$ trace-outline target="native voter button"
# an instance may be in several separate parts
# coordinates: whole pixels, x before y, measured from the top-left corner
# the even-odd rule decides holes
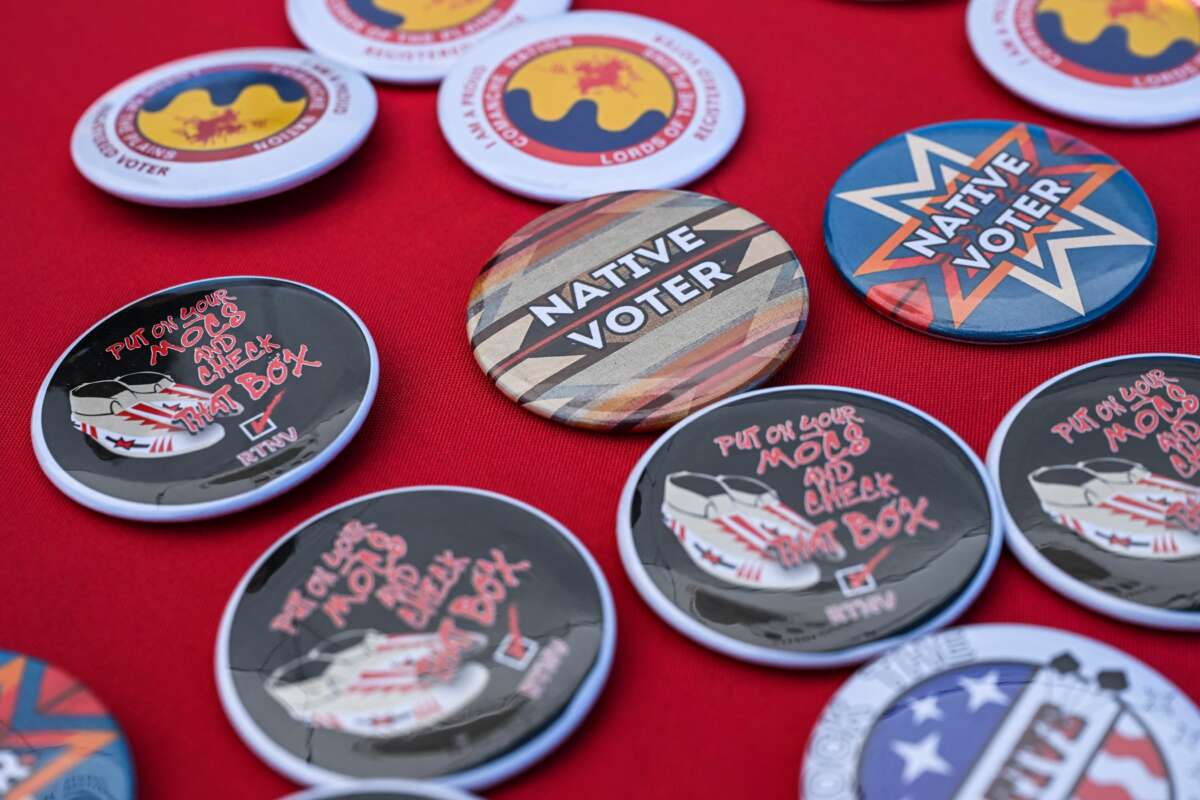
[[[841,387],[801,386],[765,389],[736,396],[696,413],[663,435],[636,465],[621,496],[617,524],[619,551],[629,577],[645,601],[672,627],[703,645],[729,656],[772,666],[798,668],[830,667],[861,661],[904,640],[950,623],[974,600],[991,573],[1001,549],[1000,512],[980,461],[953,432],[918,409],[880,395]]]
[[[361,145],[374,123],[378,102],[369,81],[357,71],[302,50],[271,48],[229,50],[190,57],[139,74],[108,92],[87,109],[75,127],[71,142],[72,157],[81,174],[100,189],[128,200],[152,205],[188,207],[224,205],[275,194],[314,179],[343,162]]]
[[[354,312],[330,295],[300,283],[266,277],[227,277],[193,282],[166,289],[131,303],[92,327],[71,345],[50,370],[37,397],[32,418],[33,443],[39,463],[52,482],[73,500],[100,512],[129,519],[168,522],[210,517],[237,511],[276,496],[311,476],[342,450],[359,429],[375,397],[379,363],[370,333]]]
[[[1083,365],[1050,379],[1024,397],[1004,419],[990,444],[988,464],[1007,516],[1007,543],[1023,564],[1054,589],[1087,607],[1129,622],[1156,627],[1200,630],[1200,595],[1195,574],[1200,564],[1200,358],[1189,355],[1144,354],[1108,359]]]
[[[736,75],[722,57],[705,42],[665,22],[619,12],[582,11],[556,15],[511,28],[474,47],[458,60],[440,87],[437,112],[443,133],[454,152],[473,170],[491,182],[518,194],[548,202],[566,202],[621,190],[676,188],[700,177],[723,159],[739,136],[745,116],[745,99]]]
[[[808,290],[800,262],[785,240],[760,218],[725,201],[694,193],[666,190],[615,193],[563,206],[533,221],[503,243],[478,277],[469,300],[467,331],[477,363],[501,391],[520,406],[555,421],[590,429],[657,430],[728,394],[757,385],[772,375],[796,347],[808,316]]]
[[[336,787],[317,788],[289,795],[282,800],[479,800],[476,797],[456,789],[431,783],[407,781],[381,780],[377,781],[357,781],[353,783]]]
[[[1068,333],[1097,320],[1128,298],[1147,274],[1156,249],[1156,219],[1144,191],[1122,166],[1085,142],[1049,128],[1006,121],[957,121],[916,129],[894,137],[863,156],[839,179],[827,204],[825,229],[827,248],[843,276],[871,308],[893,321],[935,336],[972,342],[1005,343],[1042,339]]]
[[[428,780],[462,789],[481,789],[514,775],[544,757],[581,723],[605,684],[614,651],[615,619],[609,588],[592,557],[571,533],[545,514],[510,498],[479,490],[451,487],[412,487],[361,497],[321,513],[286,535],[252,567],[233,594],[222,620],[217,645],[217,681],[222,704],[239,735],[264,761],[294,781],[312,786],[362,779]]]
[[[375,79],[397,83],[431,83],[440,81],[460,56],[483,39],[517,24],[566,11],[571,0],[456,0],[452,2],[430,2],[426,0],[287,0],[287,15],[293,31],[304,44],[321,55],[356,68]]]
[[[1175,124],[1200,118],[1200,6],[1193,0],[972,0],[967,13],[968,37],[979,61],[998,82],[1024,99],[1050,111],[1089,122],[1124,127],[1142,127]]]
[[[135,796],[135,777],[129,746],[118,725],[103,704],[87,687],[59,668],[23,654],[0,650],[0,797],[36,800],[132,800]]]
[[[1192,797],[1200,779],[1200,712],[1186,694],[1151,667],[1106,644],[1062,630],[1026,625],[977,625],[949,629],[900,646],[854,674],[832,698],[810,735],[802,769],[799,794],[803,800],[1002,800],[1066,798],[1073,800],[1171,800]]]

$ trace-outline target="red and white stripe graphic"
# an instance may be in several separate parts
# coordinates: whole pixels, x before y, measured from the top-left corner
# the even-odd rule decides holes
[[[369,657],[380,663],[378,667],[362,669],[348,688],[351,693],[406,692],[423,688],[431,681],[451,679],[456,672],[464,654],[477,649],[486,643],[486,638],[480,634],[464,632],[444,623],[438,633],[419,635],[393,635],[380,642]]]
[[[757,583],[762,581],[763,568],[761,564],[755,564],[752,562],[747,561],[741,563],[736,569],[735,574],[741,579]]]
[[[171,436],[167,435],[153,440],[149,449],[149,453],[167,453],[173,451],[173,440]]]
[[[1063,525],[1074,531],[1081,536],[1085,536],[1085,531],[1080,523],[1076,518],[1067,516],[1062,514],[1057,515],[1057,520]]]
[[[391,693],[396,692],[407,692],[416,690],[421,687],[419,672],[415,665],[404,665],[399,667],[384,671],[367,671],[360,673],[354,683],[347,688],[348,692],[358,694]]]
[[[1122,547],[1126,550],[1142,549],[1148,546],[1153,554],[1167,556],[1181,554],[1181,549],[1177,535],[1170,530],[1152,534],[1150,541],[1146,541],[1145,536],[1134,537],[1127,532],[1113,531],[1106,531],[1090,524],[1085,526],[1076,518],[1060,514],[1055,517],[1059,523],[1085,538],[1089,532],[1097,536],[1109,545]],[[1158,524],[1171,529],[1182,528],[1178,523],[1168,518]]]
[[[802,534],[810,537],[816,533],[817,529],[811,522],[788,506],[782,503],[775,503],[770,505],[764,506],[764,510],[778,517],[788,524],[798,529]]]
[[[76,420],[72,420],[75,427],[83,433],[93,439],[99,440],[98,432],[95,426]]]
[[[1168,534],[1163,536],[1156,536],[1153,542],[1152,549],[1155,554],[1176,554],[1180,552],[1180,548],[1174,536]]]
[[[719,526],[747,548],[760,557],[769,558],[767,548],[780,534],[768,532],[757,520],[749,519],[739,514],[734,514],[714,520]]]
[[[1124,516],[1153,525],[1175,525],[1167,514],[1170,508],[1168,504],[1151,501],[1146,499],[1114,494],[1098,506],[1116,514]]]
[[[165,430],[183,432],[183,428],[170,423],[174,415],[144,403],[138,403],[130,408],[119,411],[118,416],[157,430]]]
[[[161,394],[175,395],[200,402],[208,402],[212,400],[212,395],[202,390],[180,384],[175,384],[161,390]]]
[[[1104,742],[1072,795],[1072,800],[1171,800],[1171,788],[1161,754],[1140,723],[1128,713],[1123,713]]]
[[[780,523],[750,515],[736,513],[714,518],[712,523],[751,553],[762,559],[779,562],[784,566],[792,566],[801,562],[811,561],[817,554],[835,555],[836,542],[830,543],[817,527],[783,504],[776,504],[764,508],[779,518]],[[664,512],[664,521],[680,541],[686,541],[690,533],[687,528],[669,513]]]
[[[1188,496],[1200,503],[1200,488],[1156,474],[1137,480],[1137,485],[1143,487],[1154,490],[1162,490]]]

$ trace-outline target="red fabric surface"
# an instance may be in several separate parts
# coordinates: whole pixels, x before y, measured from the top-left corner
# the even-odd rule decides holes
[[[252,561],[281,534],[326,506],[387,487],[432,483],[463,484],[507,493],[544,509],[572,528],[595,553],[613,588],[619,620],[617,656],[609,685],[587,722],[556,754],[488,795],[505,800],[540,797],[794,797],[808,730],[848,670],[800,673],[754,667],[709,652],[670,630],[636,595],[618,560],[613,522],[620,488],[652,436],[611,436],[571,430],[519,410],[490,385],[471,357],[464,330],[466,298],[479,267],[507,235],[545,210],[479,180],[453,156],[436,126],[434,90],[381,87],[379,123],[361,152],[329,176],[283,196],[220,210],[159,210],[129,204],[100,193],[74,171],[66,144],[78,116],[99,94],[138,71],[184,55],[236,46],[298,46],[285,21],[282,0],[126,0],[113,4],[44,0],[6,7],[3,85],[5,340],[0,419],[8,450],[3,488],[0,645],[51,660],[82,678],[114,709],[132,743],[142,798],[276,798],[293,788],[243,746],[221,711],[213,679],[213,641],[227,596]],[[954,428],[981,454],[1003,413],[1031,387],[1067,368],[1095,358],[1141,351],[1195,351],[1200,301],[1200,229],[1195,224],[1200,126],[1134,133],[1092,127],[1047,115],[1011,96],[987,76],[969,52],[961,2],[858,3],[847,0],[773,0],[736,11],[724,0],[579,0],[576,6],[651,13],[707,39],[730,60],[745,86],[750,114],[741,141],[722,165],[692,187],[744,206],[771,222],[799,252],[810,281],[813,313],[800,347],[773,383],[835,383],[887,393],[927,410]],[[129,300],[185,280],[249,272],[302,280],[331,292],[357,310],[375,335],[383,366],[377,402],[360,435],[336,461],[300,489],[247,513],[203,523],[158,527],[108,519],[74,504],[43,478],[29,444],[29,416],[36,389],[56,357],[86,327]],[[822,243],[822,214],[830,186],[858,155],[897,131],[941,120],[973,117],[1021,118],[1075,132],[1123,161],[1153,199],[1162,232],[1158,260],[1141,290],[1107,320],[1065,339],[1021,346],[983,347],[941,342],[889,323],[858,301],[833,268]],[[1160,670],[1195,697],[1200,694],[1200,652],[1194,636],[1139,629],[1098,616],[1055,595],[1005,554],[992,582],[963,621],[1048,623],[1119,645]]]

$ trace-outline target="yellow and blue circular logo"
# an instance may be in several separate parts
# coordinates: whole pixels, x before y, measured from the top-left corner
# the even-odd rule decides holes
[[[249,64],[225,66],[171,77],[134,96],[120,113],[117,128],[123,142],[145,156],[175,161],[211,161],[235,158],[268,150],[293,140],[310,129],[323,114],[327,105],[327,93],[319,79],[295,67]]]
[[[496,133],[513,147],[545,160],[572,165],[605,166],[627,163],[659,152],[681,137],[695,116],[695,91],[688,73],[668,55],[649,46],[610,36],[591,36],[552,40],[525,49],[503,60],[488,80],[484,98],[488,119]]]
[[[515,4],[516,0],[327,0],[328,7],[333,16],[357,31],[366,26],[372,38],[395,43],[420,43],[434,40],[449,41],[478,31],[495,24]]]
[[[1017,11],[1017,31],[1024,43],[1042,60],[1054,68],[1078,78],[1100,84],[1140,88],[1169,86],[1200,74],[1200,6],[1192,0],[1020,0]]]

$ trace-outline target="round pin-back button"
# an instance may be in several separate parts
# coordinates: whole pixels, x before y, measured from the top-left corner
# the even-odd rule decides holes
[[[968,36],[978,59],[999,83],[1028,101],[1056,113],[1099,124],[1128,127],[1168,125],[1200,118],[1200,6],[1193,0],[1134,0],[1130,2],[1104,2],[1100,0],[972,0],[967,13]]]
[[[562,14],[517,26],[473,48],[456,63],[439,90],[438,111],[442,132],[458,156],[479,174],[506,189],[541,201],[564,202],[621,190],[675,188],[699,177],[720,162],[738,138],[745,116],[745,100],[736,75],[720,55],[700,39],[667,23],[628,13],[586,11]]]
[[[502,392],[530,411],[562,423],[592,429],[655,429],[664,427],[716,399],[763,382],[778,369],[797,345],[807,319],[808,291],[800,261],[783,238],[758,217],[725,201],[689,192],[664,190],[614,193],[563,206],[535,220],[508,239],[485,266],[469,298],[467,331],[477,362]]]
[[[621,497],[617,523],[620,554],[632,582],[648,604],[674,628],[702,644],[730,656],[774,666],[800,668],[836,666],[860,661],[910,638],[950,623],[975,599],[993,569],[1001,546],[1000,511],[980,461],[951,430],[917,409],[881,395],[841,387],[801,386],[767,389],[736,396],[696,413],[662,436],[636,465]]]
[[[295,35],[313,50],[327,57],[352,66],[379,80],[400,83],[430,83],[440,81],[459,57],[481,40],[513,25],[567,11],[571,0],[458,0],[452,3],[415,2],[403,0],[287,0],[287,15]]]
[[[33,444],[40,466],[55,485],[75,501],[109,515],[147,521],[181,521],[230,513],[272,498],[312,475],[340,452],[359,429],[374,399],[378,378],[378,361],[373,340],[361,320],[338,300],[314,288],[282,279],[243,276],[207,279],[165,289],[127,305],[91,328],[72,344],[50,370],[38,394],[32,417]]]
[[[293,780],[311,785],[363,778],[431,780],[464,789],[484,788],[519,772],[547,754],[579,725],[600,693],[611,666],[615,639],[615,617],[609,589],[595,561],[570,532],[539,510],[498,494],[455,487],[414,487],[354,499],[310,519],[281,539],[245,576],[228,605],[218,634],[216,671],[221,700],[236,730],[260,757]]]
[[[1026,567],[1059,592],[1092,609],[1134,623],[1165,628],[1200,629],[1200,593],[1195,576],[1200,560],[1200,357],[1185,355],[1143,354],[1092,362],[1056,376],[1027,394],[1006,416],[990,443],[988,463],[1006,512],[1008,545]]]
[[[474,796],[453,788],[425,782],[385,780],[377,781],[359,781],[346,785],[331,787],[317,788],[290,795],[282,800],[478,800]]]
[[[306,51],[274,48],[226,50],[182,59],[137,75],[105,94],[82,115],[71,139],[72,158],[82,175],[103,190],[131,201],[161,206],[210,206],[234,203],[274,194],[308,181],[334,168],[358,149],[374,123],[377,105],[374,89],[362,74]]]
[[[825,234],[829,253],[848,282],[868,305],[888,318],[927,334],[965,341],[1004,343],[1041,339],[1064,334],[1095,321],[1129,297],[1146,275],[1155,254],[1157,230],[1153,209],[1141,187],[1120,164],[1079,139],[1048,128],[1016,122],[973,120],[938,124],[906,132],[873,149],[851,166],[835,185],[826,209]]]
[[[801,776],[800,796],[804,800],[979,800],[983,798],[1184,798],[1200,774],[1200,712],[1186,694],[1144,663],[1106,644],[1060,630],[1026,625],[979,625],[955,628],[905,644],[855,673],[832,699],[810,735]]]
[[[135,795],[135,776],[128,744],[118,725],[103,704],[84,685],[59,668],[23,654],[0,650],[0,741],[0,790],[6,798],[63,798],[67,800],[132,800]]]

